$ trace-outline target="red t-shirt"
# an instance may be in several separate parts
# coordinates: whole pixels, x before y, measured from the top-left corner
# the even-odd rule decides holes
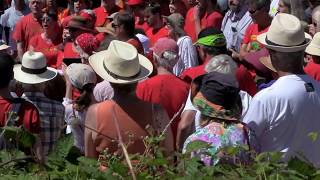
[[[252,96],[254,96],[257,92],[257,87],[254,80],[256,78],[242,65],[240,65],[237,69],[236,73],[236,77],[239,83],[239,88],[244,91],[245,91]],[[208,61],[207,61],[202,65],[186,69],[180,76],[183,80],[189,83],[191,83],[193,79],[194,79],[197,77],[206,73],[205,69],[205,65],[206,65]]]
[[[266,28],[262,30],[259,30],[258,24],[254,23],[250,25],[249,24],[248,28],[247,28],[242,42],[243,44],[247,44],[251,43],[251,49],[257,51],[263,48],[264,46],[260,43],[257,40],[257,36],[263,33],[267,32],[269,27]]]
[[[36,107],[32,104],[24,100],[21,104],[18,114],[19,118],[17,126],[19,126],[23,124],[30,132],[39,134],[40,130],[40,124],[39,113]],[[0,125],[1,127],[5,126],[8,115],[7,113],[12,110],[13,106],[13,105],[12,101],[0,97]]]
[[[147,32],[146,31],[146,36],[149,38],[150,42],[150,47],[154,47],[153,46],[156,42],[157,40],[161,38],[169,36],[168,35],[168,29],[164,27],[161,28],[157,30],[154,30],[151,26]]]
[[[50,67],[57,68],[57,63],[58,53],[59,51],[57,47],[61,42],[62,40],[63,39],[59,38],[55,41],[51,43],[44,40],[41,36],[41,34],[40,34],[31,38],[30,43],[29,41],[29,46],[32,46],[36,52],[42,52],[45,56],[47,61],[47,65]]]
[[[137,39],[139,38],[132,38],[130,39],[126,42],[132,45],[137,49],[138,53],[144,55],[144,51],[142,43]]]
[[[318,81],[320,81],[320,64],[317,64],[312,61],[310,61],[305,67],[304,69],[305,73],[312,77],[313,78]]]
[[[17,23],[15,29],[13,33],[13,39],[24,43],[24,44],[23,48],[25,52],[29,46],[30,39],[34,36],[35,36],[43,32],[43,29],[40,22],[33,18],[32,14],[31,13],[26,16],[25,16],[20,20]]]
[[[118,6],[114,6],[116,7],[110,12],[107,12],[105,8],[102,6],[99,7],[93,10],[95,12],[96,16],[96,18],[95,27],[99,27],[104,26],[105,22],[106,24],[107,16],[108,16],[116,12],[118,12],[122,9]]]
[[[203,29],[209,27],[213,27],[218,29],[222,28],[221,27],[223,16],[218,12],[215,11],[208,15],[207,12],[202,19],[201,17],[201,29]],[[195,7],[193,7],[189,9],[186,15],[184,29],[188,36],[190,36],[193,42],[194,42],[197,40],[197,36],[196,32],[195,23],[194,13]]]
[[[189,88],[189,84],[186,83],[172,74],[165,74],[163,75],[157,75],[151,78],[146,80],[139,83],[137,87],[136,93],[139,98],[145,101],[151,102],[156,104],[160,104],[165,109],[171,119],[176,112],[180,110],[182,104],[186,101],[188,94]],[[175,119],[173,122],[171,127],[176,138],[177,129],[180,118]]]
[[[135,23],[135,28],[138,29],[142,29],[145,33],[149,30],[150,26],[145,22],[144,22],[141,24],[139,24],[138,19],[137,21],[137,17]]]

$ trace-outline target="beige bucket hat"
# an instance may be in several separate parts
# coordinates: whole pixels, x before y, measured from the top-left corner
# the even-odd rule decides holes
[[[57,72],[58,71],[53,68],[47,67],[47,64],[46,59],[43,53],[39,52],[36,52],[29,51],[25,52],[22,58],[22,64],[18,64],[14,66],[14,79],[15,79],[20,82],[28,84],[36,84],[48,81],[56,77],[57,76]]]
[[[280,52],[295,52],[303,50],[307,47],[310,42],[312,38],[309,34],[305,33],[302,25],[299,19],[292,15],[284,13],[280,13],[274,17],[268,31],[265,33],[258,35],[257,40],[269,49],[271,49]]]
[[[152,73],[153,67],[152,63],[148,59],[142,55],[138,53],[135,47],[128,43],[116,40],[112,40],[107,50],[102,51],[98,52],[89,57],[89,62],[92,67],[96,73],[104,79],[110,82],[120,84],[128,84],[136,82],[143,79],[147,77]]]
[[[320,56],[320,32],[319,32],[315,34],[311,42],[307,47],[305,52],[311,55],[318,56]]]

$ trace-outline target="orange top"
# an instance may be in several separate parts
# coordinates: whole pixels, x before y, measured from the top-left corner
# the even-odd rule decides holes
[[[109,153],[115,152],[119,150],[118,143],[117,141],[114,142],[110,139],[105,136],[118,140],[117,127],[115,123],[118,122],[122,138],[124,144],[128,144],[129,140],[129,135],[135,135],[130,138],[131,143],[127,149],[129,153],[143,153],[145,149],[144,143],[142,141],[144,137],[148,135],[144,127],[142,127],[123,110],[118,104],[111,100],[108,100],[98,104],[97,111],[97,122],[96,127],[98,132],[94,143],[96,147],[96,151],[100,153],[108,147]]]

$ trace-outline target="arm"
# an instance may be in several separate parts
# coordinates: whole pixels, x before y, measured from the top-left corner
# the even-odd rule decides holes
[[[176,143],[176,147],[178,150],[182,150],[183,146],[184,143],[188,136],[191,135],[194,130],[194,120],[196,113],[196,111],[190,110],[185,110],[181,115],[181,119],[178,126],[177,132]]]
[[[85,123],[85,156],[91,158],[98,158],[99,153],[96,151],[96,147],[94,143],[94,140],[96,136],[96,132],[92,131],[95,129],[96,129],[96,119],[97,105],[93,105],[91,106],[90,106],[87,112]]]
[[[21,62],[24,52],[24,48],[22,47],[24,47],[24,43],[20,41],[17,41],[17,48],[18,56],[17,57],[19,62]]]

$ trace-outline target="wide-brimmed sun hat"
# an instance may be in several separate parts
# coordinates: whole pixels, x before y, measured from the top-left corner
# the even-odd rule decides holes
[[[88,32],[93,32],[94,30],[89,27],[89,23],[86,22],[88,21],[84,18],[80,16],[75,16],[71,18],[66,27],[66,29],[73,29],[82,30]]]
[[[14,68],[14,79],[15,79],[20,82],[27,84],[36,84],[48,81],[56,77],[57,76],[57,72],[58,71],[53,68],[47,67],[47,64],[46,59],[43,53],[39,52],[36,52],[29,51],[25,52],[22,58],[22,64],[15,65]]]
[[[304,29],[299,19],[292,15],[284,13],[280,13],[275,16],[267,32],[262,34],[258,35],[257,40],[267,48],[280,52],[295,52],[305,50],[312,38],[310,35],[304,32]]]
[[[137,52],[137,50],[135,47],[128,43],[116,40],[112,40],[107,50],[101,51],[90,56],[89,61],[90,64],[96,73],[104,79],[110,82],[120,84],[128,84],[133,83],[146,78],[152,73],[153,69],[152,63],[145,57]]]
[[[320,32],[319,32],[315,34],[311,42],[307,47],[305,52],[311,55],[318,56],[320,56]]]

